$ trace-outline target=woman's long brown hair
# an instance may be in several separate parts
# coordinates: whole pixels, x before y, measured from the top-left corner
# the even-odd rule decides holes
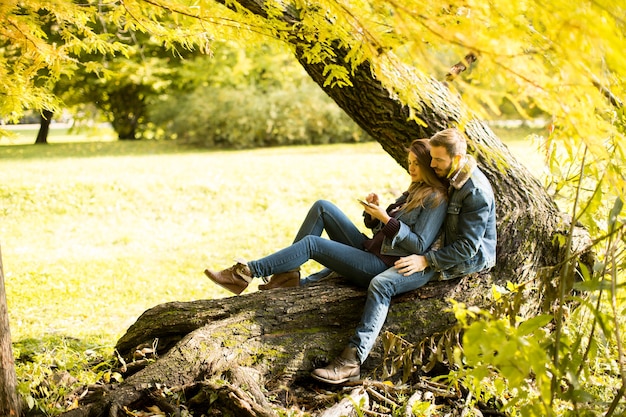
[[[433,208],[437,206],[447,199],[447,186],[435,173],[431,166],[430,144],[428,139],[418,139],[413,141],[407,150],[415,155],[424,181],[417,183],[413,182],[408,189],[408,194],[407,202],[403,209],[406,211],[412,210],[420,206],[424,207],[424,204],[427,197],[434,193],[435,198],[431,203]]]

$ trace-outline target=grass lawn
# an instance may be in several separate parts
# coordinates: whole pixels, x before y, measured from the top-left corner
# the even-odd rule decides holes
[[[0,139],[1,212],[0,237],[12,337],[18,357],[32,344],[47,343],[48,360],[55,363],[59,341],[78,340],[109,349],[143,311],[163,302],[223,297],[231,295],[205,278],[202,271],[207,267],[218,269],[230,266],[235,257],[255,259],[290,244],[309,206],[317,199],[330,199],[345,211],[357,224],[361,224],[361,207],[355,200],[374,190],[388,203],[408,186],[409,175],[375,143],[265,149],[241,151],[212,151],[186,148],[171,142],[112,142],[105,132],[103,140],[56,131],[48,146],[32,146],[36,131],[22,131],[16,139]],[[524,163],[539,164],[540,158],[527,158],[534,145],[525,140],[527,130],[497,132]],[[22,379],[35,379],[35,372],[25,365],[17,369]],[[319,266],[309,262],[303,272],[314,272]],[[256,291],[256,282],[246,291]]]

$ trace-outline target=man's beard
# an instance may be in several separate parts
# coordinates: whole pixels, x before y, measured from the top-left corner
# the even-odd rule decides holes
[[[437,177],[442,178],[446,178],[449,171],[449,169],[447,170],[434,170]]]

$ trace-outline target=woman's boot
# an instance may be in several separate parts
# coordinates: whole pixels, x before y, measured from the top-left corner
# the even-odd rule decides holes
[[[280,288],[297,287],[300,285],[300,268],[295,270],[289,271],[272,275],[270,279],[267,283],[259,285],[259,290],[268,290],[276,288]]]
[[[250,270],[245,262],[237,260],[237,263],[233,266],[224,270],[216,272],[206,269],[204,272],[212,281],[224,288],[238,295],[245,290],[253,278]]]

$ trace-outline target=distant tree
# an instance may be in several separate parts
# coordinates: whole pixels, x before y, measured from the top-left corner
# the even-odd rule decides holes
[[[163,42],[149,34],[111,27],[98,29],[106,33],[114,33],[119,42],[123,42],[127,47],[125,55],[101,56],[96,53],[84,54],[77,57],[86,65],[77,69],[71,77],[60,79],[56,88],[65,105],[74,108],[80,108],[85,105],[94,105],[100,112],[100,117],[111,123],[120,140],[132,140],[141,138],[148,124],[149,118],[148,108],[153,98],[163,94],[179,94],[189,90],[194,84],[194,80],[189,80],[189,76],[196,79],[197,75],[187,72],[181,67],[183,60],[192,60],[200,53],[180,48],[177,50],[165,48]],[[103,65],[103,72],[90,70],[94,66]]]
[[[242,47],[230,42],[215,42],[212,55],[184,61],[177,71],[186,82],[188,92],[170,88],[148,98],[149,130],[153,130],[158,137],[173,138],[207,147],[247,148],[252,147],[353,142],[372,140],[319,88],[293,56],[291,50],[282,44],[271,42],[261,45]]]
[[[0,7],[0,17],[6,18],[7,25],[0,29],[0,52],[2,56],[3,85],[0,89],[0,96],[5,96],[7,100],[0,100],[0,115],[7,121],[17,121],[25,110],[36,110],[42,114],[40,130],[35,143],[46,143],[50,116],[64,108],[92,104],[101,111],[102,117],[111,122],[120,139],[135,139],[140,132],[139,127],[145,122],[148,97],[165,91],[186,90],[188,83],[178,80],[176,69],[182,59],[188,59],[205,52],[207,42],[195,43],[196,36],[190,35],[175,39],[167,40],[143,31],[115,24],[119,11],[116,5],[99,2],[87,2],[53,10],[46,1],[30,1],[14,6],[8,5]],[[164,14],[160,23],[174,25],[169,14]],[[192,50],[190,42],[200,47]]]
[[[40,127],[34,144],[48,144],[48,138],[49,128],[52,121],[52,118],[54,114],[51,110],[43,109],[40,115]]]

